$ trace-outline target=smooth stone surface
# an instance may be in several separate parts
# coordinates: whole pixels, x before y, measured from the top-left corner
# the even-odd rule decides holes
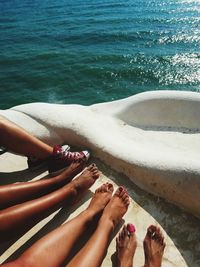
[[[15,107],[10,110],[0,111],[0,113],[23,127],[31,133],[44,140],[50,143],[62,143],[66,142],[72,145],[90,149],[94,155],[103,161],[117,171],[126,175],[137,185],[141,188],[149,192],[162,197],[167,200],[190,212],[195,216],[200,217],[200,142],[200,94],[192,92],[164,91],[157,91],[139,94],[122,100],[94,105],[88,107],[77,105],[62,105],[39,103],[34,103]]]

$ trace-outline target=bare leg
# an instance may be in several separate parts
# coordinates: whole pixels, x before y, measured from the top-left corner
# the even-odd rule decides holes
[[[74,161],[84,160],[87,161],[90,155],[90,154],[87,150],[78,152],[70,152],[63,148],[57,145],[53,147],[46,144],[35,137],[31,135],[23,129],[11,122],[4,118],[0,116],[0,146],[3,146],[8,149],[15,153],[22,154],[28,157],[28,167],[31,169],[37,168],[46,163],[48,167],[49,172],[53,175],[57,175]]]
[[[129,198],[127,193],[121,186],[116,192],[113,197],[105,208],[96,230],[92,236],[86,244],[77,254],[70,262],[67,266],[69,267],[73,267],[77,266],[82,267],[86,267],[91,266],[91,262],[93,267],[100,267],[103,260],[107,249],[109,244],[109,240],[112,233],[116,225],[122,217],[126,212],[129,204]]]
[[[65,185],[67,183],[71,181],[73,177],[77,174],[83,169],[84,164],[83,162],[81,163],[72,163],[64,172],[57,176],[53,178],[49,179],[45,179],[32,182],[23,182],[15,184],[11,184],[2,186],[0,186],[0,209],[4,209],[11,206],[30,200],[37,198],[54,191]]]
[[[0,211],[0,240],[7,240],[14,234],[13,232],[26,227],[34,224],[54,211],[59,208],[65,203],[72,203],[76,201],[78,195],[88,189],[95,181],[99,176],[99,171],[95,165],[90,165],[79,177],[75,179],[71,182],[63,187],[49,194],[34,200],[28,201],[22,204],[19,204],[9,208]]]
[[[127,224],[129,225],[124,226],[120,233],[119,234],[116,240],[116,245],[117,263],[117,267],[132,267],[133,265],[133,259],[137,245],[136,237],[135,233],[135,229],[133,225],[131,224]]]
[[[0,116],[0,144],[13,152],[27,156],[35,157],[39,159],[41,159],[48,158],[53,152],[53,148],[34,137],[18,126],[5,118]]]
[[[147,229],[147,233],[146,235],[143,243],[144,249],[145,259],[145,263],[144,267],[161,267],[164,250],[165,247],[164,238],[161,232],[159,227],[157,227],[152,225]]]
[[[38,241],[30,248],[18,259],[14,262],[7,264],[3,265],[3,267],[16,266],[25,266],[38,267],[43,266],[54,267],[61,266],[62,264],[69,254],[75,243],[87,228],[93,220],[94,216],[101,212],[105,207],[111,198],[113,190],[113,185],[107,183],[98,188],[95,193],[90,203],[88,208],[73,219],[56,229]]]

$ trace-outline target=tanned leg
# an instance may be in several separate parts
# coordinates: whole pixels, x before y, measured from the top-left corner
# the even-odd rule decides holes
[[[53,153],[53,148],[31,135],[23,129],[12,122],[3,117],[0,116],[0,145],[1,145],[10,150],[18,154],[20,154],[31,157],[35,157],[39,159],[49,158],[48,157]]]
[[[84,171],[79,177],[75,179],[71,182],[63,187],[49,194],[34,200],[28,201],[22,204],[19,204],[6,209],[0,211],[0,240],[7,240],[18,230],[23,229],[28,226],[33,225],[40,220],[47,216],[54,211],[59,208],[65,203],[69,204],[74,203],[79,195],[90,187],[95,181],[99,176],[99,172],[94,163],[84,170]]]
[[[129,197],[127,193],[123,187],[119,187],[116,192],[106,207],[99,222],[96,230],[84,247],[80,250],[70,262],[66,267],[86,267],[90,266],[95,267],[100,267],[103,260],[105,256],[109,243],[111,235],[116,225],[122,217],[126,212],[129,204]]]
[[[78,216],[56,229],[38,241],[31,247],[26,251],[25,251],[19,259],[14,262],[6,264],[1,267],[18,266],[39,267],[43,266],[54,267],[61,266],[69,254],[74,245],[89,226],[93,222],[93,218],[104,209],[107,204],[110,200],[112,196],[113,188],[112,184],[107,183],[98,188],[95,193],[87,209],[79,214]]]
[[[117,266],[115,267],[132,267],[133,265],[133,259],[137,245],[136,237],[135,233],[135,229],[134,225],[130,224],[126,225],[125,224],[123,228],[120,232],[116,240],[116,248]]]
[[[11,206],[30,200],[37,198],[54,191],[65,185],[65,184],[70,182],[74,176],[80,172],[83,169],[84,163],[79,162],[81,163],[72,163],[64,172],[57,176],[53,178],[49,179],[44,179],[36,181],[30,182],[23,182],[15,184],[11,184],[2,186],[0,186],[0,209],[4,209]]]
[[[143,243],[144,249],[145,259],[145,263],[144,267],[161,267],[163,254],[164,252],[165,244],[163,235],[161,232],[159,227],[152,225],[147,229],[147,233],[146,235]]]

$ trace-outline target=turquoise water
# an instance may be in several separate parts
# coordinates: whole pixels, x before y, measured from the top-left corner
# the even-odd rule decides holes
[[[71,103],[89,104],[117,99],[129,96],[139,92],[154,90],[183,90],[200,91],[200,1],[186,0],[128,0],[124,1],[118,0],[70,0],[66,1],[62,0],[0,0],[0,26],[1,30],[0,41],[0,108],[4,109],[15,105],[30,102]]]

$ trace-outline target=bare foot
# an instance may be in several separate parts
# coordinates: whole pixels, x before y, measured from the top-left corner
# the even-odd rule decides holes
[[[144,267],[161,267],[162,259],[165,246],[163,234],[161,233],[160,228],[153,225],[152,225],[148,227],[146,236],[145,237],[143,244],[144,248],[145,259],[145,263]]]
[[[110,183],[105,183],[96,190],[88,207],[87,210],[89,210],[95,213],[96,214],[102,211],[104,211],[103,210],[110,200],[112,196],[113,191],[114,189],[112,184]]]
[[[114,195],[104,210],[103,214],[101,218],[101,221],[105,221],[108,220],[112,223],[113,227],[114,228],[121,219],[126,212],[130,203],[128,193],[123,187],[119,187],[116,191]]]
[[[99,177],[100,173],[98,169],[95,164],[91,164],[83,171],[81,175],[76,178],[72,181],[72,185],[77,193],[79,193],[83,192],[91,187],[94,183]]]
[[[120,232],[116,240],[116,251],[117,263],[117,267],[132,267],[133,265],[133,259],[137,245],[136,237],[135,233],[135,229],[134,225],[130,224],[126,225],[125,224],[123,228]]]
[[[70,182],[74,177],[82,171],[85,165],[85,162],[83,161],[79,161],[81,162],[75,162],[71,163],[69,167],[68,167],[59,175],[55,177],[56,180],[56,178],[62,182],[62,181],[66,183]]]

